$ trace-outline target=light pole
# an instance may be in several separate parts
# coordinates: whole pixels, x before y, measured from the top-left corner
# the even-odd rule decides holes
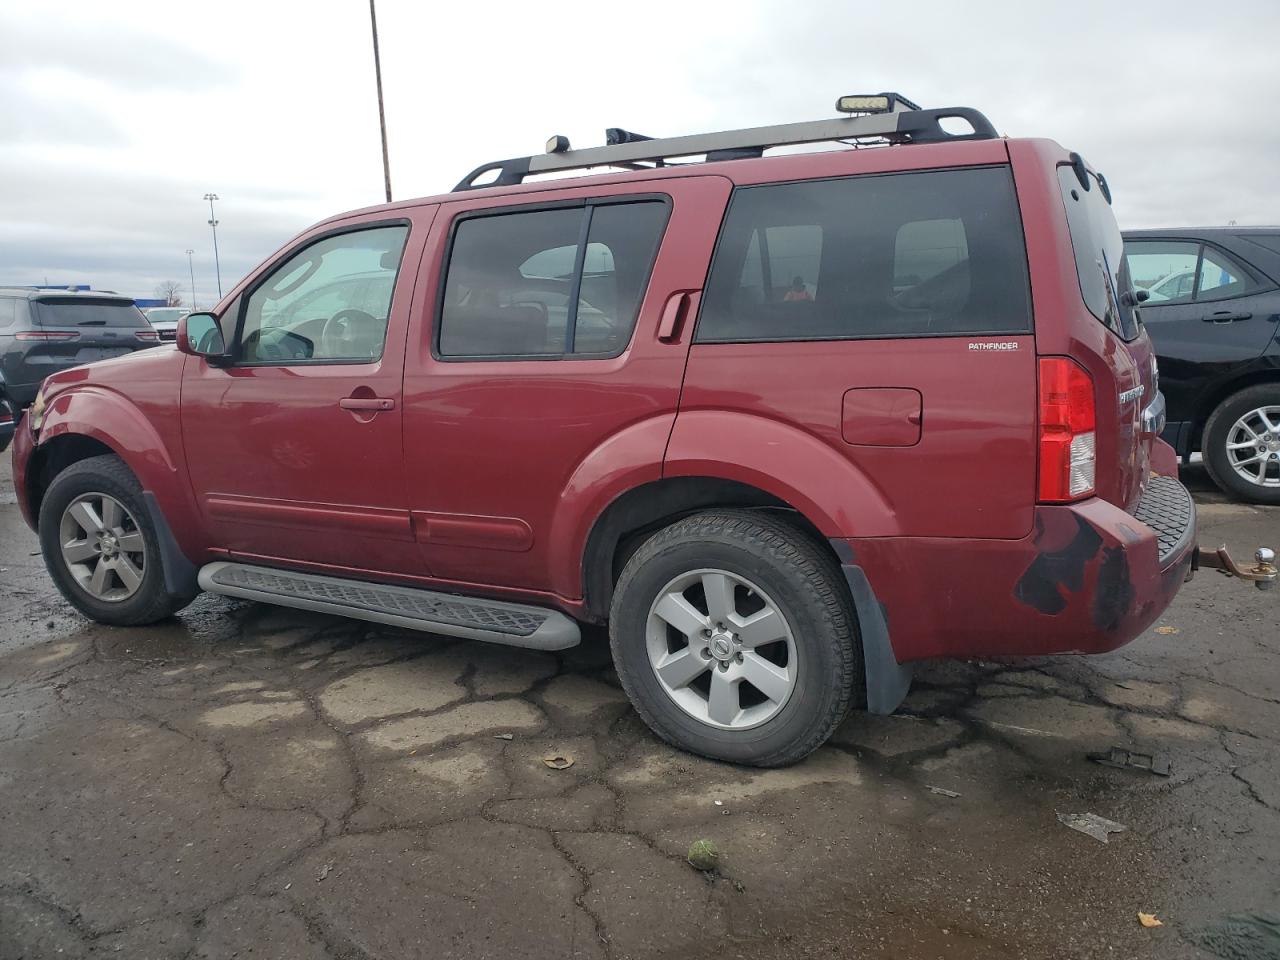
[[[386,202],[391,203],[392,197],[387,139],[383,98],[375,4],[375,0],[370,0],[370,10],[378,107],[380,126]]]
[[[222,296],[222,292],[220,274],[220,265],[217,242],[216,228],[219,222],[216,218],[214,211],[214,201],[220,198],[214,193],[210,192],[205,194],[203,199],[209,201],[210,207],[210,218],[208,222],[212,229],[215,258],[215,266],[217,281],[217,286],[219,301]]]
[[[196,295],[194,277],[193,260],[192,260],[194,249],[188,248],[185,252],[188,257],[189,265],[189,272],[191,284],[191,303],[192,311],[197,310]]]

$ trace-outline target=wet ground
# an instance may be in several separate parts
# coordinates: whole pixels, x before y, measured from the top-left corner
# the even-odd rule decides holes
[[[1226,915],[1280,910],[1280,594],[1264,594],[1203,571],[1151,632],[1112,656],[1011,663],[959,662],[925,665],[901,714],[887,719],[852,715],[828,746],[791,770],[760,772],[709,762],[671,750],[648,733],[621,697],[601,635],[560,657],[452,641],[206,596],[167,625],[127,630],[96,627],[71,614],[55,593],[13,501],[6,456],[0,469],[0,957],[400,958],[639,957],[1094,958],[1275,957],[1242,949],[1254,928],[1207,934]],[[1259,542],[1280,544],[1280,511],[1225,503],[1195,467],[1183,478],[1197,489],[1204,541],[1222,541],[1248,556]],[[1116,745],[1152,754],[1171,765],[1171,777],[1098,766],[1085,755]],[[1092,812],[1126,826],[1105,844],[1060,825],[1057,814]],[[721,852],[719,873],[702,874],[684,862],[691,841],[706,838]],[[1165,925],[1144,929],[1137,912],[1154,913]],[[543,762],[558,755],[574,762],[558,771]]]

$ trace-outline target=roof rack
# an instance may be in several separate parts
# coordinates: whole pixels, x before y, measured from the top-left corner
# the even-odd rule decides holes
[[[836,141],[879,139],[894,143],[929,143],[994,139],[999,137],[989,120],[980,112],[966,106],[936,109],[900,109],[863,115],[652,140],[634,134],[619,138],[625,131],[610,129],[608,146],[571,150],[565,137],[552,137],[547,144],[552,152],[488,163],[476,168],[454,187],[455,192],[494,186],[520,185],[529,175],[604,166],[643,169],[646,162],[662,167],[669,158],[705,155],[706,162],[762,156],[769,147]],[[972,132],[950,135],[939,122],[949,119],[967,120]],[[496,169],[498,176],[481,184],[476,180]]]

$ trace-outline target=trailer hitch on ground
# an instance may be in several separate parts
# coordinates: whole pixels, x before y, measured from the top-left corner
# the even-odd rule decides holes
[[[1260,590],[1271,589],[1277,580],[1277,568],[1275,564],[1275,553],[1271,548],[1261,547],[1255,553],[1255,563],[1252,567],[1244,568],[1237,564],[1230,555],[1227,547],[1223,545],[1216,548],[1198,547],[1192,558],[1191,573],[1202,567],[1216,569],[1226,576],[1235,577],[1251,582]]]

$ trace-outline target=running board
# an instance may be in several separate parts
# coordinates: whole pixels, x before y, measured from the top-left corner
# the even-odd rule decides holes
[[[542,650],[560,650],[575,646],[581,641],[578,623],[558,611],[516,603],[474,598],[420,589],[387,585],[230,562],[214,562],[200,569],[198,581],[201,588],[208,592],[306,610],[323,612],[420,631]]]

